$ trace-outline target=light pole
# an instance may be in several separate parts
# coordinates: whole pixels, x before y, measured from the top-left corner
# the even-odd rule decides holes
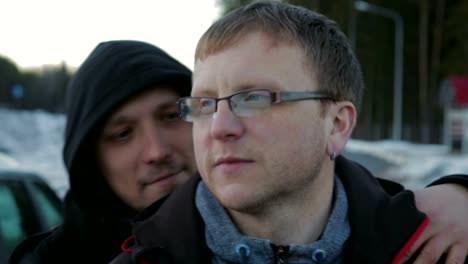
[[[402,104],[403,64],[403,36],[404,38],[403,20],[401,16],[396,12],[390,9],[385,8],[362,1],[354,1],[354,8],[359,11],[372,13],[393,19],[395,23],[395,40],[394,63],[394,89],[393,112],[393,119],[392,138],[395,140],[401,140],[402,128]],[[353,25],[351,33],[351,43],[355,48],[355,25]],[[352,24],[356,23],[354,18]]]

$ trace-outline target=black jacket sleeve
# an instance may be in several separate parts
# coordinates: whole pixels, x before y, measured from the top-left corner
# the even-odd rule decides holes
[[[463,186],[468,189],[468,175],[462,174],[455,174],[451,175],[445,176],[429,184],[428,187],[431,186],[450,183],[455,184],[457,184]]]
[[[19,244],[14,250],[10,256],[9,260],[9,264],[35,264],[42,263],[39,257],[36,253],[35,250],[40,243],[48,238],[48,237],[53,235],[59,228],[50,231],[34,235],[26,239]]]

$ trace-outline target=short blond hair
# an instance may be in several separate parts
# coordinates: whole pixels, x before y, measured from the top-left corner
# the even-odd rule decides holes
[[[276,1],[257,1],[233,11],[216,21],[203,35],[199,41],[196,49],[195,60],[202,60],[208,56],[216,53],[233,45],[241,38],[249,33],[256,32],[262,32],[279,41],[297,45],[303,49],[306,56],[305,61],[311,70],[312,78],[317,80],[322,90],[328,93],[336,99],[350,101],[358,108],[361,102],[364,87],[361,68],[359,63],[345,35],[337,26],[336,22],[319,13],[300,7]]]

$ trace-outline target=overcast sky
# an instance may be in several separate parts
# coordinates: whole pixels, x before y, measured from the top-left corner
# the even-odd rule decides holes
[[[146,41],[159,46],[175,57],[188,67],[193,69],[193,55],[198,38],[218,16],[219,8],[216,4],[216,0],[70,0],[0,0],[0,55],[8,57],[20,67],[35,67],[51,64],[59,64],[63,61],[71,67],[78,67],[95,46],[99,42],[112,39],[134,39]]]

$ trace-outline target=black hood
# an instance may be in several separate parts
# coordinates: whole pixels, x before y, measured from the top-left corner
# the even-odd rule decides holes
[[[71,192],[81,210],[90,213],[101,216],[123,217],[133,213],[110,189],[96,163],[95,143],[99,132],[104,122],[115,109],[132,97],[149,87],[160,83],[169,84],[177,88],[181,95],[189,95],[191,87],[191,71],[159,48],[144,42],[125,40],[121,41],[110,41],[101,43],[96,47],[74,75],[67,88],[66,108],[67,120],[63,153],[64,161],[69,174]]]

